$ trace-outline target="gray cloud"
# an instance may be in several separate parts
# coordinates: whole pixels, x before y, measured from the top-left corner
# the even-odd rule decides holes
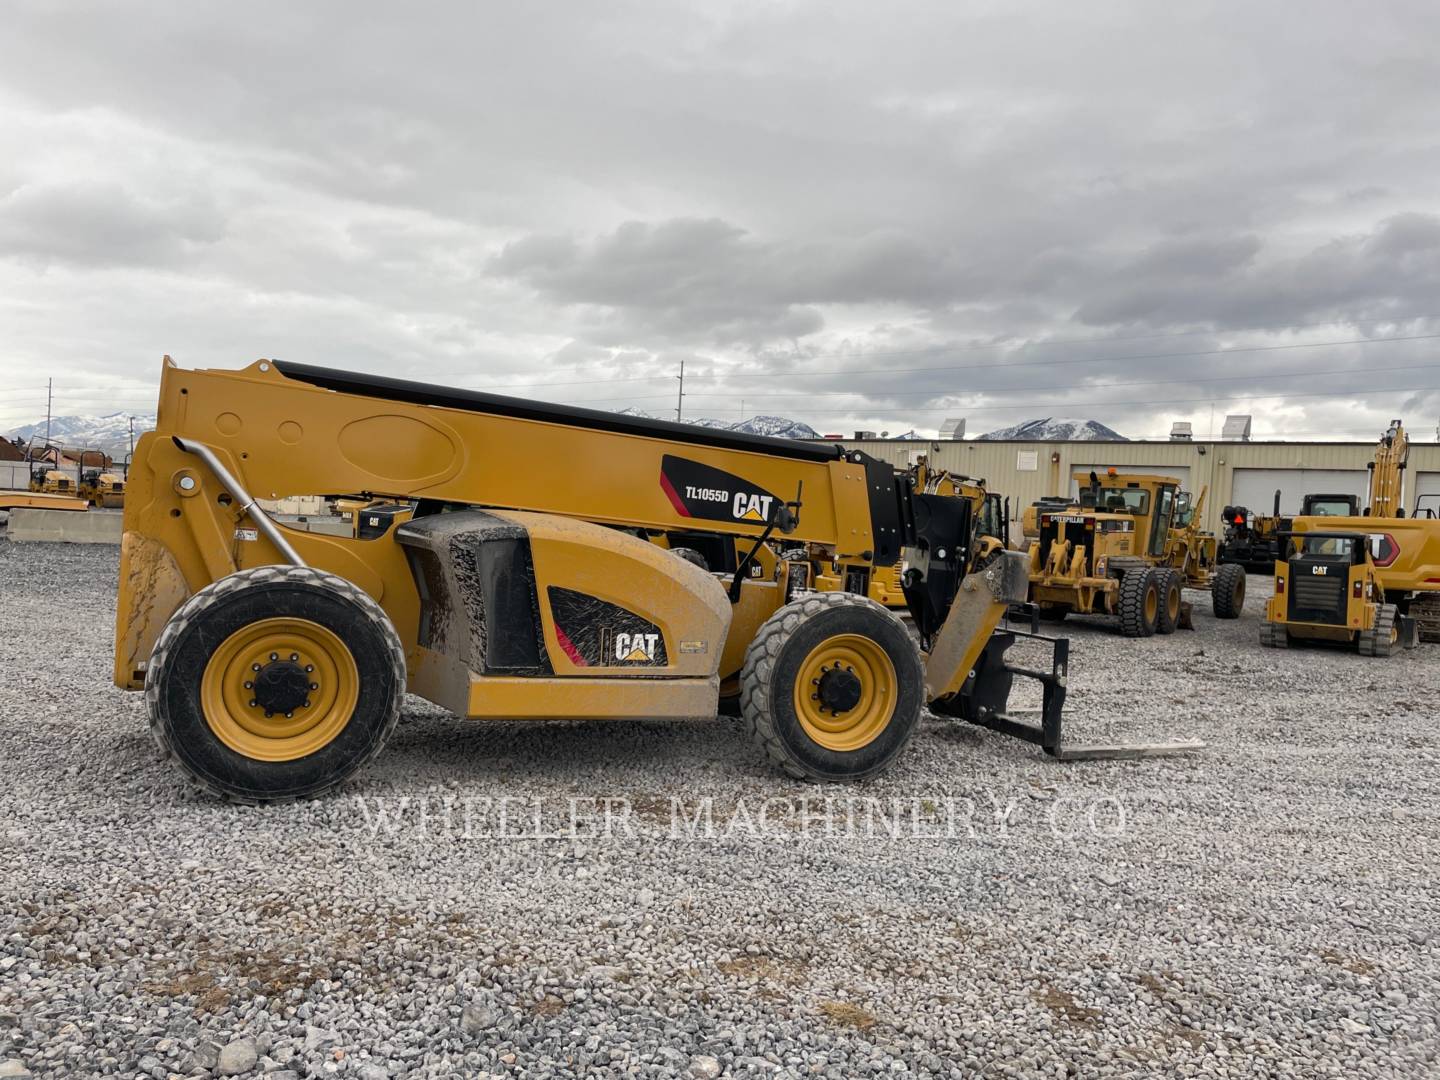
[[[905,12],[846,0],[737,8],[643,0],[546,8],[448,4],[417,20],[409,10],[258,2],[241,8],[25,0],[9,6],[0,48],[0,314],[8,329],[0,376],[22,386],[47,372],[81,403],[116,385],[143,401],[161,351],[196,364],[242,363],[262,353],[605,404],[664,407],[680,358],[695,377],[694,410],[797,412],[820,428],[934,426],[952,409],[981,430],[1033,415],[1080,411],[1131,434],[1164,432],[1170,420],[1254,410],[1259,430],[1370,432],[1398,408],[1436,411],[1427,371],[1376,372],[1429,360],[1429,342],[1188,358],[1154,354],[1440,332],[1436,308],[1440,151],[1432,136],[1440,7],[1413,0],[1363,10],[1336,0],[1245,13],[1215,2],[1173,9],[1133,0],[1097,19],[1086,5],[1034,2],[984,9],[934,2]]]

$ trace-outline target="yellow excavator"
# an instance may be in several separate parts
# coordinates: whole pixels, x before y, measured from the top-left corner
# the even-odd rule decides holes
[[[407,689],[467,719],[713,718],[722,679],[737,678],[744,724],[763,755],[794,778],[849,781],[884,771],[912,737],[924,707],[1021,738],[1059,759],[1150,754],[1197,745],[1071,747],[1060,736],[1068,663],[1067,642],[1000,625],[1008,607],[1026,592],[1024,556],[999,550],[981,561],[970,547],[969,502],[915,491],[892,466],[838,444],[779,440],[278,361],[260,360],[241,370],[184,370],[164,361],[156,429],[138,441],[126,491],[113,677],[119,687],[144,691],[155,742],[204,791],[247,803],[307,796],[331,789],[376,755],[394,730]],[[650,541],[649,531],[745,538],[756,553],[778,534],[805,556],[776,559],[771,575],[717,573]],[[367,507],[365,536],[302,532],[275,521],[256,502],[298,495],[387,499],[388,510]],[[906,584],[919,638],[866,594],[873,569],[900,554],[919,572]],[[1005,711],[1015,677],[1041,683],[1038,723]],[[1048,661],[1011,665],[1005,653],[1022,636],[1049,653]]]
[[[1292,589],[1287,601],[1279,600],[1279,580],[1288,576],[1294,581],[1287,554],[1304,541],[1295,539],[1308,533],[1349,534],[1372,538],[1365,542],[1378,588],[1377,605],[1393,609],[1393,646],[1410,638],[1407,622],[1413,621],[1415,638],[1425,642],[1440,642],[1440,520],[1433,513],[1405,515],[1404,478],[1408,462],[1409,441],[1401,420],[1393,420],[1377,442],[1371,463],[1366,505],[1362,514],[1351,516],[1299,516],[1290,521],[1291,542],[1284,558],[1275,561],[1276,597],[1267,607],[1267,623],[1280,625],[1284,631],[1262,630],[1262,644],[1281,647],[1292,637],[1306,636],[1296,624],[1316,621],[1322,613],[1312,605],[1309,619],[1301,619],[1288,609],[1301,600]],[[1332,597],[1323,621],[1336,624],[1345,616],[1348,600]],[[1388,655],[1389,649],[1374,654]]]

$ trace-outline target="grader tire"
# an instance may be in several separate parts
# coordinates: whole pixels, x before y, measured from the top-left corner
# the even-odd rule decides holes
[[[1121,580],[1118,605],[1122,634],[1127,637],[1147,637],[1156,633],[1161,597],[1156,571],[1149,568],[1138,568],[1127,571]]]
[[[1172,634],[1177,628],[1181,619],[1183,599],[1183,576],[1180,571],[1173,569],[1162,569],[1157,571],[1157,585],[1159,592],[1159,602],[1156,632],[1163,635]]]
[[[1224,564],[1217,569],[1212,584],[1212,604],[1215,617],[1221,619],[1239,619],[1244,604],[1246,585],[1246,573],[1243,567],[1235,564]]]
[[[1369,630],[1363,631],[1357,636],[1360,655],[1379,657],[1390,657],[1397,646],[1399,636],[1397,628],[1397,607],[1392,604],[1382,604],[1377,613],[1374,626]]]
[[[1283,624],[1267,622],[1260,624],[1259,635],[1259,640],[1262,647],[1279,648],[1288,648],[1289,644],[1288,632]]]
[[[860,780],[883,771],[901,753],[918,725],[924,698],[923,668],[917,643],[897,616],[868,598],[850,593],[811,593],[779,609],[761,627],[748,648],[741,675],[740,712],[752,737],[773,764],[794,778],[817,781]]]
[[[202,792],[234,802],[257,804],[315,796],[336,787],[381,751],[398,723],[406,682],[404,649],[386,613],[370,596],[346,580],[306,567],[266,566],[229,574],[196,593],[174,614],[162,632],[148,666],[145,691],[152,737],[163,754],[173,760]]]

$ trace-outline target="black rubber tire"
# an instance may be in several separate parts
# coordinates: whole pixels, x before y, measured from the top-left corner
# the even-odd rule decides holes
[[[1126,572],[1121,579],[1118,608],[1122,634],[1127,637],[1147,637],[1155,634],[1160,599],[1157,575],[1154,569],[1137,567]],[[1155,616],[1147,616],[1146,606],[1153,601]]]
[[[1370,630],[1361,632],[1358,636],[1358,650],[1361,655],[1379,657],[1390,657],[1399,643],[1396,631],[1397,607],[1392,604],[1381,604],[1377,613],[1374,627]]]
[[[859,780],[879,773],[889,766],[905,747],[918,725],[924,701],[924,671],[917,642],[898,617],[878,603],[855,593],[809,593],[778,610],[762,625],[747,650],[741,677],[741,712],[750,733],[772,763],[794,778],[817,781]],[[889,723],[869,744],[852,751],[836,751],[816,743],[805,732],[794,712],[793,687],[803,660],[826,638],[842,634],[860,634],[878,643],[894,665],[897,684],[897,704]]]
[[[160,637],[148,665],[145,691],[152,737],[162,753],[173,760],[202,792],[232,801],[253,804],[316,796],[344,782],[382,749],[397,725],[406,685],[405,657],[400,639],[384,610],[367,594],[348,581],[309,567],[267,566],[230,574],[196,593],[170,619]],[[279,615],[291,615],[318,623],[336,634],[350,651],[361,679],[356,706],[346,725],[329,744],[304,757],[287,761],[260,761],[235,752],[217,737],[205,719],[199,695],[206,664],[219,644],[242,626]]]
[[[1212,584],[1212,604],[1215,617],[1221,619],[1239,619],[1244,603],[1246,588],[1246,573],[1243,567],[1233,564],[1226,564],[1217,568]]]
[[[688,547],[675,547],[669,549],[673,555],[708,571],[710,569],[704,555],[696,549]]]
[[[1289,648],[1289,637],[1287,628],[1282,624],[1267,621],[1260,624],[1259,638],[1260,644],[1265,647],[1276,648]]]
[[[1175,569],[1160,569],[1156,571],[1159,594],[1159,604],[1156,628],[1157,634],[1166,635],[1173,633],[1177,628],[1180,620],[1183,601],[1183,574]]]
[[[1043,606],[1038,608],[1038,617],[1042,622],[1059,623],[1064,622],[1070,612],[1070,607],[1063,605]]]

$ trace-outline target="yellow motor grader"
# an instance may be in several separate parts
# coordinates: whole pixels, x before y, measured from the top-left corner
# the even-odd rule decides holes
[[[333,788],[376,755],[394,730],[406,690],[471,720],[713,718],[722,680],[737,679],[745,728],[772,763],[796,778],[849,781],[884,771],[910,741],[924,707],[1036,743],[1055,758],[1140,755],[1195,746],[1069,747],[1060,736],[1068,666],[1067,641],[1000,626],[1010,605],[1025,598],[1025,558],[1014,551],[975,557],[967,500],[916,492],[891,465],[833,443],[779,440],[266,359],[239,370],[182,370],[165,358],[155,430],[140,437],[128,479],[117,611],[114,682],[145,693],[154,741],[203,790],[246,803],[307,796]],[[652,542],[648,535],[689,533],[762,550],[777,534],[799,549],[761,577],[713,571]],[[271,518],[256,501],[304,495],[366,502],[364,528],[346,536],[296,531]],[[904,583],[919,637],[866,594],[874,568],[899,558],[917,571]],[[1038,680],[1042,705],[1033,724],[1005,711],[1014,678]],[[1048,657],[1011,665],[1004,654],[1021,638]]]
[[[1122,634],[1133,637],[1171,633],[1189,618],[1183,589],[1209,590],[1216,618],[1237,619],[1244,605],[1245,569],[1236,565],[1216,565],[1216,537],[1197,528],[1206,491],[1194,503],[1175,477],[1118,473],[1112,467],[1102,479],[1096,472],[1073,474],[1080,494],[1063,505],[1053,498],[1035,506],[1036,541],[1029,546],[1029,599],[1038,606],[1040,618],[1057,622],[1072,613],[1118,616]]]

